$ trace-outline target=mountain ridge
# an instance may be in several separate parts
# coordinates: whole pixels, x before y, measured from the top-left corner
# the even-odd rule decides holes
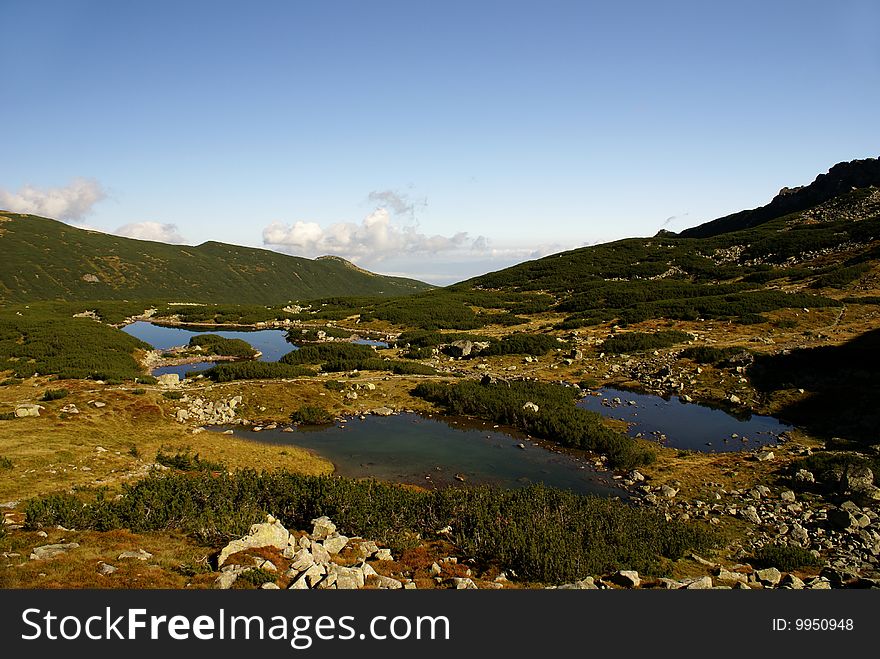
[[[337,257],[312,260],[262,249],[209,241],[196,246],[176,245],[122,237],[74,227],[50,218],[0,211],[0,247],[5,257],[0,264],[0,302],[103,299],[107,300],[181,297],[194,301],[271,304],[333,296],[385,296],[406,295],[433,289],[431,285],[414,280],[371,273]]]
[[[880,186],[880,158],[867,158],[840,162],[831,167],[827,173],[819,174],[811,184],[791,188],[785,187],[767,204],[753,209],[740,211],[681,231],[677,235],[684,238],[706,238],[758,226],[781,216],[803,211],[816,206],[853,189]]]

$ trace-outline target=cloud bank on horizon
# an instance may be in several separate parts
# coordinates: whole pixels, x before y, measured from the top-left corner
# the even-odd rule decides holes
[[[467,232],[457,232],[450,235],[430,234],[420,232],[415,210],[428,204],[425,200],[414,201],[406,195],[389,190],[371,192],[367,199],[379,205],[359,222],[339,222],[324,226],[314,222],[301,220],[290,223],[275,221],[264,228],[262,234],[264,246],[293,255],[312,258],[329,254],[340,256],[369,269],[381,269],[383,273],[416,278],[433,283],[450,283],[529,259],[533,259],[570,248],[575,245],[546,244],[527,247],[497,247],[484,235],[473,236]]]

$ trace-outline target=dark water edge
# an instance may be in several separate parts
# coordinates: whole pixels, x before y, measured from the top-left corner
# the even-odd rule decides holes
[[[656,440],[663,445],[675,448],[708,452],[725,452],[750,450],[760,446],[771,446],[777,443],[781,434],[790,431],[792,427],[773,417],[745,413],[735,416],[723,409],[695,403],[689,403],[675,396],[666,398],[650,394],[643,394],[611,388],[604,388],[581,400],[577,406],[602,414],[607,417],[623,420],[630,424],[627,432],[630,436]]]
[[[558,450],[552,450],[525,436],[515,436],[480,421],[451,419],[407,413],[385,417],[371,416],[350,419],[330,426],[299,428],[287,433],[282,427],[259,431],[237,427],[232,428],[237,437],[274,445],[292,445],[312,451],[334,463],[337,475],[354,478],[373,478],[384,481],[413,484],[428,488],[486,484],[507,488],[518,488],[538,483],[583,494],[627,498],[627,493],[617,486],[610,473],[597,471],[587,459]]]

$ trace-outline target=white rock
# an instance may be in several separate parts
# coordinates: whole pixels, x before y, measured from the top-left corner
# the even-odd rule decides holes
[[[290,535],[286,528],[277,519],[272,522],[268,522],[252,525],[248,535],[233,541],[223,548],[218,559],[218,566],[222,566],[230,555],[248,549],[273,546],[281,551],[288,546]]]

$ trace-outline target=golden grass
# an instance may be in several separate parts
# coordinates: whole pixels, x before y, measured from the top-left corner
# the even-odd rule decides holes
[[[154,387],[143,395],[134,395],[128,388],[107,387],[79,381],[51,382],[52,388],[65,387],[72,392],[62,400],[41,403],[45,408],[38,419],[29,417],[0,422],[0,455],[13,460],[14,469],[0,471],[0,501],[25,499],[37,495],[78,486],[113,486],[132,478],[153,461],[159,448],[168,451],[188,450],[210,460],[223,462],[231,468],[282,469],[304,474],[321,474],[333,472],[330,462],[303,449],[259,444],[239,438],[207,432],[192,434],[188,427],[173,420],[174,401],[165,400]],[[12,409],[17,402],[36,402],[49,383],[43,380],[36,388],[30,380],[21,385],[0,387],[0,409]],[[80,414],[66,414],[59,411],[70,402],[78,407]],[[99,409],[90,404],[92,400],[101,400],[106,406]]]

